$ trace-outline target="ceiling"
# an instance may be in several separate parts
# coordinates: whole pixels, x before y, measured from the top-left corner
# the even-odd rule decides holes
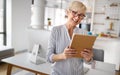
[[[66,4],[70,1],[68,0],[46,0],[46,6],[48,7],[61,8],[65,8],[66,6],[64,5],[68,5]]]
[[[46,6],[49,7],[57,8],[61,8],[65,9],[67,6],[69,2],[73,1],[75,0],[46,0]],[[91,7],[93,5],[91,5],[93,2],[93,0],[77,0],[83,2],[87,7]]]

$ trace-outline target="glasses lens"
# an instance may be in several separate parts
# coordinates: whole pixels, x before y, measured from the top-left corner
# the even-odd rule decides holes
[[[78,12],[72,11],[73,15],[76,15],[77,13]]]
[[[77,12],[72,10],[70,10],[74,16],[76,16],[84,18],[86,16],[83,14],[77,14]]]
[[[83,14],[77,14],[77,16],[81,17],[85,17],[85,15]]]

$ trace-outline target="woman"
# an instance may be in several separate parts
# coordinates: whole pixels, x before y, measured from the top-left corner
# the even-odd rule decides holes
[[[66,13],[68,17],[67,22],[63,25],[57,26],[52,29],[50,38],[48,46],[47,59],[48,61],[52,63],[52,71],[51,75],[84,75],[83,66],[83,61],[88,62],[86,63],[90,63],[92,60],[93,53],[92,50],[86,49],[85,49],[80,53],[83,57],[83,59],[81,58],[76,58],[74,57],[76,54],[77,53],[75,49],[72,49],[69,47],[70,43],[73,33],[86,34],[87,34],[87,31],[80,29],[76,27],[79,23],[80,25],[81,20],[83,20],[85,16],[86,8],[84,4],[78,1],[73,1],[73,3],[72,1],[66,10]]]

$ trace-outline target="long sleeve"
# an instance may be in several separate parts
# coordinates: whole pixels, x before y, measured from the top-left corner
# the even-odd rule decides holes
[[[51,32],[50,38],[49,39],[48,44],[47,57],[47,61],[51,63],[53,62],[52,59],[53,54],[54,56],[55,50],[55,43],[56,39],[54,38],[56,38],[55,34],[56,36],[56,31],[54,27]]]
[[[83,59],[86,64],[92,64],[94,60],[93,61],[93,57],[88,63],[85,59]]]

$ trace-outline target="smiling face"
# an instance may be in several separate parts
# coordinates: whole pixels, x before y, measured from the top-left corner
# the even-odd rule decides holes
[[[84,4],[78,1],[73,1],[75,2],[72,2],[66,11],[66,13],[68,17],[68,21],[67,21],[70,25],[74,26],[78,25],[81,21],[82,20],[83,20],[85,16],[86,8]]]
[[[80,20],[83,20],[85,16],[85,11],[79,12],[81,11],[77,12],[79,11],[69,10],[68,13],[68,22],[72,25],[76,26],[77,25],[82,21]]]

